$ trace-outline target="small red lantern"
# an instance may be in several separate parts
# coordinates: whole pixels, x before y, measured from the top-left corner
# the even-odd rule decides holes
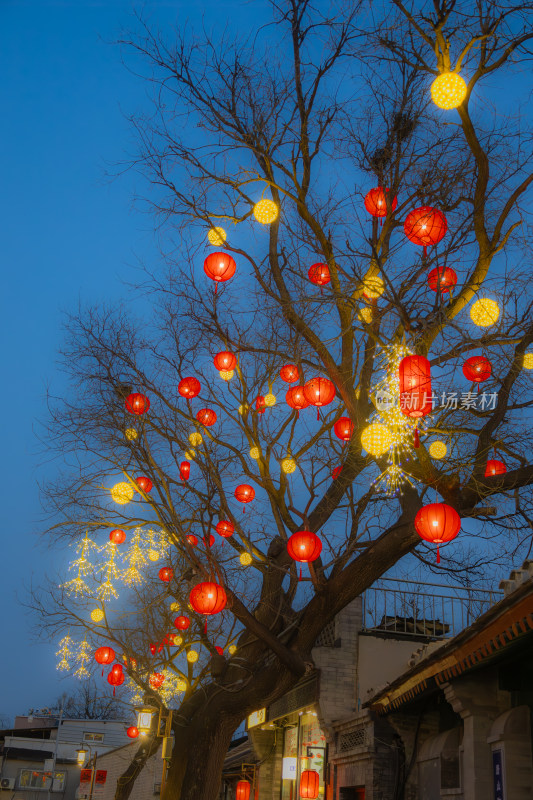
[[[491,362],[485,356],[473,356],[466,360],[463,366],[463,373],[468,380],[478,384],[478,392],[479,390],[480,383],[486,380],[491,376],[492,370]]]
[[[303,388],[305,397],[309,404],[317,407],[317,419],[319,419],[319,408],[329,404],[333,401],[336,392],[334,384],[326,378],[322,377],[317,377],[307,381]]]
[[[149,647],[150,651],[152,655],[155,655],[158,650],[158,648],[156,644],[151,643]]]
[[[389,191],[388,187],[385,190],[381,187],[377,187],[370,190],[365,197],[364,204],[367,211],[373,216],[379,218],[387,217],[387,204],[386,195]],[[391,204],[391,210],[394,211],[397,206],[397,197],[393,197]]]
[[[487,461],[485,472],[484,475],[486,477],[497,475],[506,474],[507,470],[505,463],[499,460],[495,459],[491,459]]]
[[[344,442],[350,441],[354,431],[354,425],[350,418],[344,416],[339,418],[336,422],[334,426],[334,431],[337,437]]]
[[[115,696],[115,691],[116,687],[121,685],[124,683],[125,677],[121,665],[115,665],[107,676],[107,680],[109,684],[113,686],[113,696]],[[118,666],[121,669],[117,669]]]
[[[183,461],[180,465],[180,480],[185,481],[189,480],[190,474],[190,463],[187,461]]]
[[[115,659],[116,656],[114,650],[110,647],[101,647],[96,650],[94,655],[95,659],[98,664],[102,665],[102,677],[104,673],[103,665],[107,665],[112,663]]]
[[[185,377],[179,382],[178,387],[178,391],[180,395],[187,399],[191,399],[195,397],[200,393],[201,387],[200,381],[194,377]]]
[[[161,673],[156,672],[151,674],[149,678],[149,685],[155,690],[160,689],[163,684],[165,680],[165,676]]]
[[[192,547],[197,546],[198,542],[198,538],[194,535],[190,534],[186,536],[187,543],[188,542]]]
[[[217,291],[219,282],[224,282],[232,278],[236,270],[236,263],[232,256],[223,252],[215,252],[206,257],[204,261],[204,271],[209,278],[215,281],[215,294]]]
[[[293,383],[299,379],[299,371],[297,366],[292,364],[288,364],[283,366],[280,370],[280,376],[283,381],[287,383]]]
[[[111,542],[117,545],[124,543],[126,539],[126,534],[123,530],[119,529],[114,529],[109,533],[109,538]]]
[[[439,545],[452,540],[457,536],[461,528],[461,519],[457,511],[452,507],[444,503],[433,503],[425,506],[420,509],[417,514],[414,521],[415,528],[418,534],[426,541],[437,544],[437,563],[440,563],[440,556]]]
[[[164,567],[159,570],[158,575],[160,580],[164,582],[170,582],[173,577],[173,569],[169,567]]]
[[[258,395],[255,401],[255,406],[257,413],[262,414],[266,413],[265,412],[266,406],[265,397],[261,395]]]
[[[430,363],[426,357],[415,355],[411,355],[402,359],[399,366],[400,411],[406,416],[417,419],[432,412],[432,397]],[[418,429],[415,429],[415,448],[419,447]]]
[[[224,652],[223,648],[220,646],[215,646],[215,650],[219,655],[223,656]]]
[[[286,394],[286,403],[292,408],[297,410],[297,417],[299,417],[299,411],[309,406],[309,403],[305,396],[303,386],[299,385],[300,386],[291,387]]]
[[[203,425],[206,427],[212,426],[217,420],[217,415],[215,411],[211,409],[205,408],[198,411],[196,415],[196,419]]]
[[[139,734],[139,729],[135,726],[131,726],[126,730],[126,734],[128,737],[133,739],[138,738]]]
[[[328,265],[325,263],[316,263],[309,268],[308,275],[310,281],[314,284],[322,287],[330,282],[330,273]]]
[[[234,493],[237,500],[242,503],[246,504],[252,501],[255,497],[255,491],[253,487],[247,484],[242,484],[237,486]],[[243,504],[243,514],[245,510],[245,508]]]
[[[203,582],[194,586],[189,595],[190,602],[193,608],[197,613],[205,615],[206,617],[220,613],[225,608],[227,601],[226,592],[222,586],[214,582]],[[207,629],[207,618],[206,620],[205,629]]]
[[[318,772],[314,770],[305,770],[301,772],[300,783],[300,798],[304,798],[308,800],[315,800],[318,798],[319,790],[319,783],[320,781]]]
[[[135,482],[142,491],[146,494],[150,492],[153,487],[153,483],[152,483],[151,479],[146,476],[139,476],[135,478]]]
[[[179,630],[184,631],[188,629],[190,625],[190,621],[188,617],[181,615],[174,620],[174,626]]]
[[[287,550],[290,557],[296,562],[305,563],[313,562],[319,557],[322,550],[322,543],[319,537],[311,531],[303,530],[295,533],[291,535],[287,543]],[[302,571],[300,566],[300,580],[302,575]]]
[[[148,397],[141,393],[131,393],[126,397],[125,404],[126,409],[130,414],[141,415],[147,412],[150,407],[150,401]]]
[[[114,664],[111,670],[111,673],[115,676],[121,675],[123,673],[123,669],[122,664],[118,663]]]
[[[405,234],[409,240],[416,244],[424,247],[424,257],[427,253],[427,247],[437,244],[445,236],[447,229],[447,221],[445,215],[440,211],[432,207],[424,206],[413,210],[407,217],[404,224],[404,230]]]
[[[210,533],[208,537],[207,534],[204,538],[204,542],[207,548],[208,547],[212,547],[215,542],[215,536],[211,534]]]
[[[220,371],[224,370],[229,371],[234,369],[237,363],[237,357],[232,353],[227,351],[223,351],[216,354],[214,358],[214,365],[216,369]]]
[[[224,538],[229,538],[233,534],[235,529],[233,523],[228,520],[222,520],[217,523],[216,528],[217,533]]]
[[[334,468],[332,472],[332,479],[335,480],[337,479],[339,475],[342,470],[342,465]]]
[[[236,791],[235,800],[249,800],[250,796],[251,786],[250,782],[246,780],[239,780],[236,786]]]
[[[428,273],[428,284],[431,289],[436,292],[439,291],[443,294],[450,292],[457,285],[457,274],[452,268],[436,267]]]

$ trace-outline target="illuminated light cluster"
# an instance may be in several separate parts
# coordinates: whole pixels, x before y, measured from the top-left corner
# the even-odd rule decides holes
[[[292,457],[288,457],[282,460],[281,465],[283,472],[287,474],[291,474],[295,472],[297,465],[296,461]]]
[[[228,651],[230,655],[233,655],[237,650],[237,646],[233,644],[228,647]]]
[[[239,560],[242,566],[246,567],[251,565],[253,560],[251,555],[246,552],[244,552],[240,555]]]
[[[497,302],[489,298],[480,298],[474,302],[470,310],[470,316],[474,324],[480,327],[488,327],[494,324],[499,320],[500,310]]]
[[[226,242],[227,236],[225,229],[221,227],[215,226],[209,230],[207,236],[209,243],[213,246],[222,246]]]
[[[377,299],[382,295],[385,289],[385,285],[383,279],[378,276],[371,276],[364,279],[363,284],[363,295],[369,299]]]
[[[75,662],[78,666],[74,673],[74,677],[83,680],[87,679],[91,676],[86,666],[91,662],[92,651],[85,637],[78,648],[75,658]]]
[[[103,579],[96,593],[101,602],[105,603],[112,597],[117,598],[118,594],[115,587],[114,582],[119,579],[120,575],[115,562],[117,547],[114,543],[109,541],[103,549],[107,554],[107,560],[100,566],[99,571]]]
[[[194,432],[189,435],[188,440],[190,444],[194,447],[198,446],[203,443],[203,439],[202,435],[198,432]]]
[[[187,654],[186,658],[189,663],[193,664],[197,662],[199,657],[199,656],[198,652],[194,650],[190,650]]]
[[[525,353],[523,359],[523,368],[528,370],[533,369],[533,352],[528,352],[530,353]]]
[[[61,671],[66,671],[71,670],[70,661],[74,655],[74,643],[71,637],[68,635],[63,637],[59,643],[59,648],[56,655],[60,660],[57,665],[57,669]]]
[[[184,453],[184,457],[187,461],[191,461],[195,459],[196,455],[196,451],[195,450],[191,448],[192,449],[188,450]]]
[[[447,445],[442,441],[438,440],[431,443],[429,447],[429,453],[431,457],[438,460],[442,459],[446,456],[447,452]]]
[[[393,439],[391,431],[386,425],[379,423],[372,423],[363,429],[361,436],[361,442],[364,449],[371,455],[377,457],[381,456],[390,450],[393,443]]]
[[[449,110],[457,108],[463,103],[467,93],[467,85],[465,81],[461,76],[454,72],[448,72],[440,75],[432,82],[431,89],[431,96],[434,103],[440,108],[444,110]]]
[[[267,407],[271,407],[275,405],[276,403],[276,398],[274,394],[270,392],[264,396],[264,402]]]
[[[93,574],[94,568],[89,557],[92,550],[98,549],[94,542],[90,539],[86,533],[83,540],[76,545],[76,551],[79,557],[73,561],[69,567],[70,570],[76,570],[76,577],[66,582],[61,586],[69,593],[77,597],[81,595],[90,595],[90,590],[85,578]]]
[[[262,224],[272,224],[277,219],[278,213],[278,207],[275,202],[269,199],[263,198],[253,206],[253,213],[256,220]]]
[[[131,587],[135,586],[139,586],[145,581],[139,569],[146,565],[147,561],[142,548],[142,539],[140,529],[136,529],[131,542],[131,546],[124,556],[124,560],[127,565],[126,569],[122,574],[122,579],[126,585]]]
[[[134,496],[134,489],[132,485],[126,482],[119,482],[112,487],[110,491],[112,500],[119,505],[125,505],[132,501]]]
[[[234,370],[220,370],[219,373],[220,378],[225,381],[228,382],[234,377]]]
[[[254,459],[255,460],[259,460],[261,457],[261,452],[259,447],[252,447],[249,452],[250,458]]]
[[[136,440],[138,437],[138,433],[137,429],[133,427],[130,427],[125,430],[125,436],[127,440],[132,441]]]
[[[91,619],[94,623],[98,623],[102,621],[103,620],[105,615],[103,610],[100,608],[96,608],[91,611],[90,615]]]
[[[358,319],[366,324],[370,324],[373,320],[373,316],[372,309],[368,307],[364,307],[359,310],[358,315]]]

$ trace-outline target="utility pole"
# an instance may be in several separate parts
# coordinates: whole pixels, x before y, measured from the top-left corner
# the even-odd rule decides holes
[[[62,721],[63,717],[66,694],[64,693],[61,700],[61,705],[57,731],[53,753],[52,762],[52,773],[48,788],[47,795],[47,800],[51,800],[51,791],[53,787],[53,782],[55,778],[55,771],[57,759],[57,752],[59,740]]]

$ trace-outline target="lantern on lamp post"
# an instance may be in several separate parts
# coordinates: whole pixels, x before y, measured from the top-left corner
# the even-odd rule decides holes
[[[77,765],[81,768],[85,765],[87,758],[89,752],[87,748],[82,746],[76,750],[77,756],[76,761]]]
[[[145,705],[135,709],[137,714],[137,728],[141,736],[145,736],[151,731],[153,717],[157,710],[151,706]]]

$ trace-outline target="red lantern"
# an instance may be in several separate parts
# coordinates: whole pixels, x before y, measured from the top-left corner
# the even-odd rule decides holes
[[[153,487],[153,483],[152,483],[151,479],[146,476],[138,476],[135,480],[135,482],[141,490],[145,493],[149,493]]]
[[[215,542],[215,538],[214,535],[210,534],[209,535],[204,537],[204,542],[207,548],[208,547],[212,547]]]
[[[387,217],[387,210],[386,194],[390,191],[387,187],[385,190],[381,187],[377,187],[370,190],[365,197],[364,204],[367,211],[373,216],[379,218]],[[397,206],[397,198],[393,197],[391,204],[391,210],[394,211]]]
[[[189,480],[190,474],[190,463],[187,461],[185,461],[180,463],[180,480],[185,481]]]
[[[220,646],[215,646],[215,650],[219,655],[223,656],[224,652],[223,648]]]
[[[437,244],[445,236],[447,229],[447,222],[446,218],[442,212],[432,207],[424,206],[413,210],[407,217],[404,224],[404,230],[405,234],[409,240],[416,244],[424,247],[424,257],[427,252],[427,247]]]
[[[473,356],[466,360],[463,366],[463,373],[468,380],[478,384],[478,392],[479,390],[480,383],[488,379],[492,372],[492,366],[490,361],[484,356]]]
[[[204,261],[204,271],[208,277],[215,281],[215,294],[217,291],[219,282],[224,282],[232,278],[236,270],[236,262],[229,254],[222,252],[214,252],[208,256]]]
[[[184,631],[188,629],[190,625],[190,620],[186,616],[180,615],[174,621],[174,626],[179,630]]]
[[[264,414],[265,412],[266,406],[265,397],[261,395],[258,395],[255,401],[255,405],[256,411],[260,414]]]
[[[123,672],[118,673],[114,673],[111,671],[108,675],[107,680],[109,684],[113,686],[113,696],[115,696],[115,691],[116,687],[123,684],[125,679]]]
[[[149,647],[151,653],[153,656],[157,652],[158,648],[156,644],[151,643]]]
[[[418,534],[426,541],[437,544],[437,563],[440,563],[440,556],[439,545],[455,538],[459,532],[461,527],[461,518],[454,508],[444,503],[433,503],[425,506],[417,512],[414,522],[415,528]]]
[[[319,774],[314,770],[305,770],[301,772],[300,783],[300,798],[305,798],[309,800],[315,800],[318,798],[319,790]]]
[[[194,547],[198,544],[198,539],[194,534],[190,534],[186,536],[186,539],[189,544]]]
[[[444,294],[452,290],[457,285],[457,274],[452,268],[436,267],[428,273],[428,284],[431,289],[436,292],[439,291]]]
[[[227,601],[227,597],[224,588],[220,585],[214,582],[203,582],[194,586],[189,595],[190,602],[193,608],[197,613],[205,615],[206,617],[220,613],[225,608]],[[207,628],[207,620],[206,618],[205,631]]]
[[[116,664],[112,666],[111,673],[115,676],[117,676],[122,675],[123,671],[123,666],[119,663]]]
[[[164,582],[170,582],[173,577],[173,569],[169,567],[164,567],[159,570],[158,575],[160,580]]]
[[[236,790],[235,800],[249,800],[250,796],[251,786],[250,782],[246,780],[241,780],[237,783]]]
[[[133,738],[138,738],[139,734],[139,729],[135,726],[130,726],[126,731],[126,735],[130,738],[135,739]]]
[[[322,550],[322,543],[319,537],[311,531],[303,530],[295,533],[291,535],[287,543],[287,550],[290,557],[296,562],[307,563],[315,561],[319,557]],[[302,571],[300,566],[300,580],[302,575]]]
[[[187,399],[191,399],[195,397],[199,394],[201,389],[201,385],[198,379],[194,377],[186,377],[181,380],[178,385],[178,391],[180,395]]]
[[[155,690],[160,689],[163,684],[165,680],[165,676],[161,673],[156,672],[151,674],[149,678],[149,685]]]
[[[337,479],[339,475],[342,470],[342,464],[341,466],[337,466],[337,467],[333,469],[332,474],[332,479],[335,480]]]
[[[200,423],[206,427],[213,425],[217,420],[217,415],[215,411],[211,409],[205,408],[197,412],[196,418]]]
[[[291,387],[286,394],[286,403],[292,408],[297,410],[297,417],[299,417],[299,411],[309,406],[309,403],[305,396],[303,386],[299,385],[300,386]]]
[[[400,409],[404,415],[413,418],[420,418],[432,412],[432,399],[430,363],[426,357],[415,355],[411,355],[402,359],[399,366]],[[418,429],[415,429],[414,442],[415,449],[419,447]]]
[[[111,542],[117,545],[124,543],[126,539],[126,533],[120,529],[114,529],[109,533],[109,538]]]
[[[252,486],[246,484],[242,484],[237,486],[235,490],[235,496],[238,501],[244,504],[251,502],[255,497],[255,491]],[[243,514],[245,510],[245,508],[243,504]]]
[[[496,459],[492,459],[487,461],[486,467],[484,475],[486,477],[497,475],[506,474],[507,470],[505,463]]]
[[[234,526],[231,521],[227,520],[222,520],[217,523],[216,528],[217,533],[224,538],[229,538],[234,532]]]
[[[214,365],[216,369],[220,371],[224,370],[228,371],[233,370],[236,365],[237,361],[236,356],[232,353],[227,351],[223,351],[216,354],[214,358]]]
[[[333,400],[335,396],[335,385],[329,380],[322,377],[316,377],[306,382],[303,388],[305,397],[309,404],[317,407],[317,419],[319,419],[319,407],[330,404]]]
[[[350,441],[354,431],[354,425],[350,418],[344,416],[339,418],[336,422],[334,426],[334,431],[337,437],[344,442]]]
[[[146,395],[139,393],[131,393],[126,397],[125,404],[126,409],[130,414],[141,415],[147,412],[150,406],[150,400]]]
[[[330,282],[330,273],[328,265],[325,263],[316,263],[309,268],[308,275],[310,281],[314,284],[322,287]]]
[[[109,647],[101,647],[96,650],[94,655],[95,659],[98,664],[102,665],[102,677],[104,673],[103,665],[107,665],[112,663],[115,659],[116,655],[113,649]]]
[[[280,370],[280,376],[283,381],[287,383],[293,383],[299,379],[299,371],[297,366],[292,364],[288,364],[283,366]]]

